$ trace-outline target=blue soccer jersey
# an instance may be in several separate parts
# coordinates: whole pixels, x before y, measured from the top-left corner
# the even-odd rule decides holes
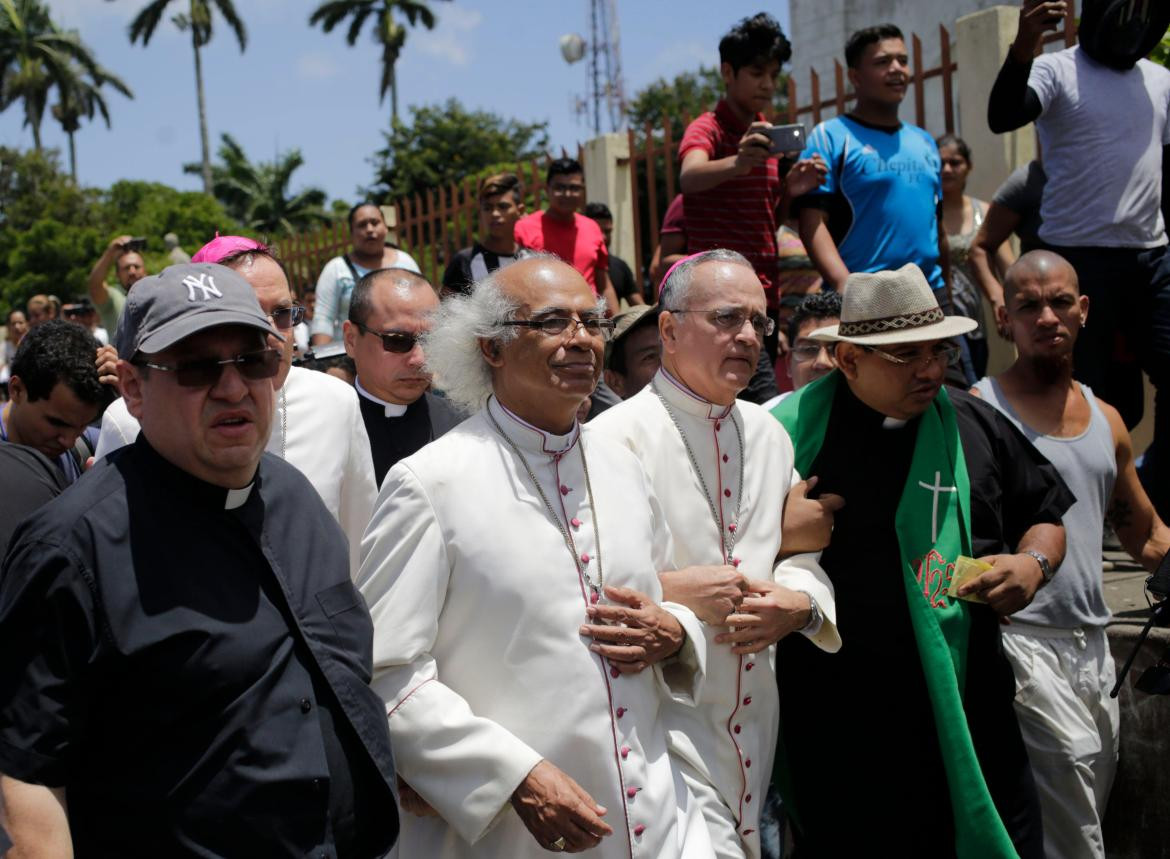
[[[828,212],[828,226],[843,261],[850,271],[894,270],[911,261],[920,267],[935,290],[945,287],[939,257],[938,210],[941,199],[941,161],[935,141],[921,128],[903,123],[897,129],[874,126],[847,116],[824,121],[813,130],[801,159],[820,154],[830,169],[822,186],[795,201],[800,207],[815,206]]]

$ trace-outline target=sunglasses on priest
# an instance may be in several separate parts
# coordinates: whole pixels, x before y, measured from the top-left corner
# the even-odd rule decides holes
[[[361,332],[381,338],[383,349],[387,352],[399,354],[410,353],[418,343],[419,335],[414,333],[401,331],[379,332],[372,329],[361,323],[354,323]]]

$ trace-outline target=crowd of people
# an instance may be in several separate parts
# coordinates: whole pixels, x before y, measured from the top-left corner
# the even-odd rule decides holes
[[[215,235],[190,257],[168,236],[169,266],[149,274],[138,237],[113,237],[74,304],[38,295],[6,318],[0,439],[0,847],[21,856],[535,857],[551,852],[695,859],[861,856],[878,848],[909,857],[1104,857],[1102,822],[1118,760],[1119,724],[1100,559],[1106,522],[1133,558],[1152,571],[1168,551],[1170,407],[1158,402],[1154,447],[1141,467],[1132,441],[1134,373],[1163,385],[1170,293],[1161,162],[1170,145],[1170,73],[1141,59],[1170,23],[1170,8],[1084,3],[1078,47],[1041,55],[1041,37],[1068,13],[1062,0],[1027,0],[987,112],[996,132],[1036,121],[1045,157],[1016,171],[988,203],[964,193],[976,157],[960,137],[933,138],[898,117],[912,73],[902,32],[890,23],[855,32],[844,49],[854,108],[815,127],[802,151],[777,148],[766,114],[791,45],[766,13],[738,22],[718,44],[724,98],[684,132],[679,186],[646,271],[611,254],[614,213],[587,198],[584,169],[567,157],[548,165],[548,210],[527,213],[521,179],[503,172],[479,183],[480,231],[433,285],[389,238],[380,206],[363,201],[348,213],[352,245],[298,298],[276,250],[251,238]],[[1017,357],[1002,373],[987,375],[990,338],[1010,338]]]

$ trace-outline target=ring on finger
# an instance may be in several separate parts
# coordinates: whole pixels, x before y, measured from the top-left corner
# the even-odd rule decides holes
[[[565,838],[562,836],[553,841],[550,847],[555,851],[559,852],[564,850],[566,845]]]

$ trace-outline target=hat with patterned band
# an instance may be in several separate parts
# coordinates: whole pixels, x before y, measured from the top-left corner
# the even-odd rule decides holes
[[[976,321],[965,317],[944,315],[922,271],[915,264],[908,264],[895,271],[849,274],[843,291],[841,319],[839,324],[817,329],[808,335],[810,339],[831,342],[848,342],[860,345],[881,345],[917,342],[950,338],[966,333],[977,327]]]

